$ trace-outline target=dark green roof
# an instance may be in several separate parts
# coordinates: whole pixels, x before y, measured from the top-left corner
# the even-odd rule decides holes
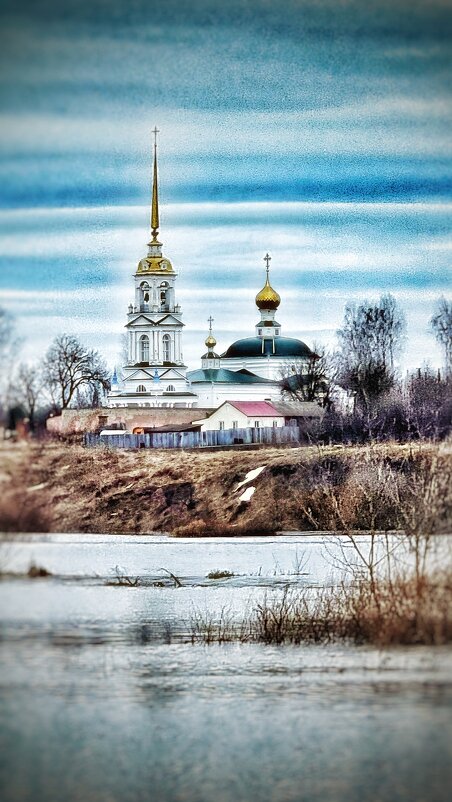
[[[213,382],[243,384],[269,383],[270,380],[255,375],[249,372],[236,371],[220,368],[218,369],[200,369],[188,372],[187,377],[191,383],[200,383],[204,382],[209,383]]]
[[[292,357],[296,358],[303,357],[310,357],[312,353],[308,346],[301,341],[293,338],[283,337],[274,337],[275,350],[273,353],[273,340],[270,338],[264,339],[264,348],[262,351],[262,339],[258,337],[240,339],[231,345],[221,356],[221,358],[245,357]]]

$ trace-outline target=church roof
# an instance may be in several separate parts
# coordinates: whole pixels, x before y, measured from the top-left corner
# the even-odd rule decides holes
[[[247,371],[234,371],[222,368],[214,369],[210,368],[208,369],[201,369],[190,371],[187,375],[188,380],[192,383],[209,383],[213,382],[218,383],[243,384],[254,384],[263,383],[267,384],[271,383],[278,384],[278,382],[273,382],[270,380],[256,375]]]
[[[296,358],[303,357],[310,357],[312,353],[308,346],[303,342],[298,339],[278,336],[280,337],[262,339],[259,337],[251,337],[238,340],[231,344],[228,348],[221,356],[221,358],[246,357],[292,357]]]

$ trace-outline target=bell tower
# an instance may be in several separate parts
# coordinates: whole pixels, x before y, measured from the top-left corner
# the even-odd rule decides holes
[[[172,406],[176,399],[182,407],[186,404],[176,397],[178,393],[186,394],[188,387],[182,347],[182,335],[183,327],[181,306],[177,303],[175,289],[177,274],[171,262],[163,252],[162,243],[159,239],[159,214],[157,140],[158,128],[153,129],[153,170],[150,224],[150,239],[147,245],[147,255],[140,260],[134,274],[134,300],[128,306],[126,327],[127,333],[127,364],[122,367],[123,383],[122,395],[153,406]],[[167,402],[162,395],[171,394]]]
[[[182,311],[175,298],[175,286],[177,275],[170,261],[162,252],[162,243],[158,240],[159,218],[157,148],[157,140],[158,128],[153,130],[154,138],[154,154],[151,213],[151,238],[148,244],[147,256],[139,261],[134,277],[135,291],[134,303],[128,306],[128,346],[129,364],[141,364],[146,363],[153,366],[167,366],[171,364],[183,367],[182,339]]]

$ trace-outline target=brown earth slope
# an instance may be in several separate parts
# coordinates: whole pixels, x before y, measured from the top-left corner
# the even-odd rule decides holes
[[[418,444],[414,446],[386,445],[367,447],[306,447],[291,449],[266,448],[255,451],[182,452],[149,450],[131,451],[83,448],[79,445],[51,443],[2,445],[0,452],[0,532],[58,532],[147,533],[161,530],[178,536],[265,533],[294,529],[310,530],[377,529],[405,528],[422,519],[426,528],[437,531],[451,531],[451,454],[448,445]],[[248,472],[264,466],[258,477],[237,488]],[[248,487],[256,488],[249,501],[239,499]]]

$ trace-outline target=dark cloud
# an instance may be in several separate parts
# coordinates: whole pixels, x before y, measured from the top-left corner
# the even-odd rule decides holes
[[[245,201],[393,201],[416,201],[449,197],[452,185],[452,159],[431,158],[427,161],[421,159],[369,157],[365,159],[351,156],[333,158],[293,156],[266,158],[257,155],[246,159],[201,158],[201,182],[198,168],[194,169],[193,159],[165,159],[162,196],[166,202]],[[0,163],[0,205],[5,208],[30,207],[146,204],[150,196],[149,164],[144,168],[139,160],[133,161],[124,153],[124,161],[114,153],[87,153],[82,151],[58,154],[10,156],[6,153]]]
[[[174,151],[167,160],[165,182],[169,200],[271,199],[414,200],[444,196],[449,190],[450,156],[447,151],[451,118],[448,65],[451,25],[445,2],[373,2],[288,0],[282,8],[271,0],[234,0],[221,4],[213,0],[150,2],[83,2],[17,2],[4,1],[1,14],[2,28],[0,84],[3,112],[1,184],[4,206],[143,203],[147,189],[144,129],[161,110],[172,110],[182,120],[195,112],[201,116],[177,132],[182,153],[177,163]],[[103,125],[80,140],[74,121]],[[117,125],[127,126],[128,134],[118,139]],[[281,116],[269,130],[268,123],[277,113]],[[269,134],[259,139],[260,127]]]
[[[2,55],[4,106],[17,112],[24,108],[90,116],[109,113],[120,103],[144,114],[151,104],[186,109],[258,109],[267,111],[334,106],[358,96],[377,98],[394,91],[430,96],[433,82],[437,91],[447,90],[451,26],[446,4],[436,2],[332,2],[285,2],[283,8],[271,0],[238,1],[221,4],[213,0],[202,2],[67,2],[4,3]]]

